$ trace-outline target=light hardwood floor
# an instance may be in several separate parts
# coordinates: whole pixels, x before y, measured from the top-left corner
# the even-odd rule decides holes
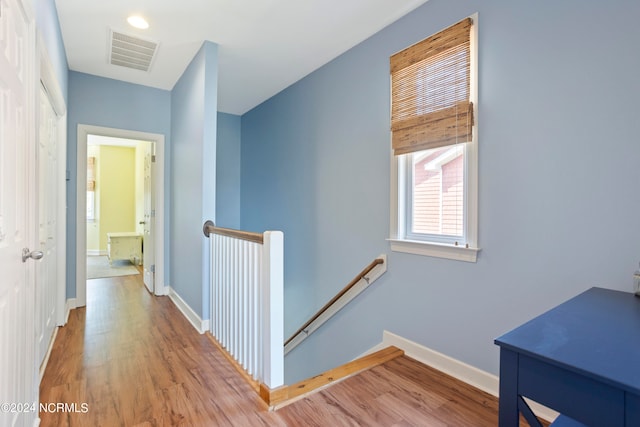
[[[496,398],[403,356],[298,401],[275,412],[270,412],[254,391],[206,336],[198,334],[167,297],[155,297],[149,294],[141,283],[141,275],[89,280],[87,288],[87,308],[72,310],[68,324],[59,331],[40,389],[40,402],[76,404],[76,411],[40,412],[42,426],[345,426],[497,426],[497,402]]]

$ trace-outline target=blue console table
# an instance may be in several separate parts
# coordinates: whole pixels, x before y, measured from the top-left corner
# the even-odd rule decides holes
[[[640,299],[629,293],[599,288],[592,288],[496,339],[495,343],[500,347],[500,378],[499,427],[518,427],[521,412],[532,427],[540,425],[524,400],[524,396],[563,414],[552,425],[607,427],[640,427]]]

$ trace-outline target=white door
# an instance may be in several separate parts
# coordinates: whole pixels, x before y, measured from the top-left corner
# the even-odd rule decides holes
[[[59,185],[58,168],[58,131],[57,127],[58,119],[47,93],[41,85],[40,94],[38,147],[37,155],[38,159],[38,186],[39,213],[38,218],[40,251],[44,252],[44,257],[36,266],[36,330],[37,362],[40,367],[46,355],[56,326],[58,301],[57,290],[58,264],[57,239],[58,189]]]
[[[35,54],[34,27],[31,18],[19,0],[0,0],[0,267],[1,271],[0,286],[0,404],[11,404],[38,402],[38,391],[36,377],[34,318],[34,269],[35,261],[30,258],[22,259],[23,248],[29,254],[35,241],[35,183],[33,179],[35,171],[34,108],[35,90],[34,58]],[[16,406],[14,412],[4,410],[0,410],[0,425],[5,426],[33,425],[38,412],[19,411]]]
[[[154,281],[155,265],[154,248],[155,244],[154,240],[155,212],[153,192],[154,184],[155,164],[154,147],[155,143],[144,142],[145,151],[144,162],[144,218],[143,257],[144,281],[145,285],[152,294],[154,291]]]

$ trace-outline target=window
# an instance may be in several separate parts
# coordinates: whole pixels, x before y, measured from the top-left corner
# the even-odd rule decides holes
[[[87,191],[87,221],[95,221],[95,192],[93,191]]]
[[[477,26],[477,15],[462,21],[390,57],[391,81],[391,122],[393,157],[392,162],[391,250],[475,262],[477,257],[477,133],[475,104],[477,100],[476,76],[477,50],[475,45]]]
[[[453,244],[457,241],[464,239],[464,152],[462,144],[429,150],[421,151],[406,156],[407,168],[405,187],[410,190],[406,192],[410,199],[407,204],[406,214],[407,236],[415,240],[422,240],[425,235],[430,240]]]

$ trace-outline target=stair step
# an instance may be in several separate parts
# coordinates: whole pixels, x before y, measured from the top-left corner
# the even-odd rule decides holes
[[[394,346],[391,346],[325,372],[321,374],[289,386],[285,386],[274,390],[266,390],[261,389],[261,396],[267,403],[272,410],[278,409],[332,385],[372,368],[404,355],[404,351]]]

